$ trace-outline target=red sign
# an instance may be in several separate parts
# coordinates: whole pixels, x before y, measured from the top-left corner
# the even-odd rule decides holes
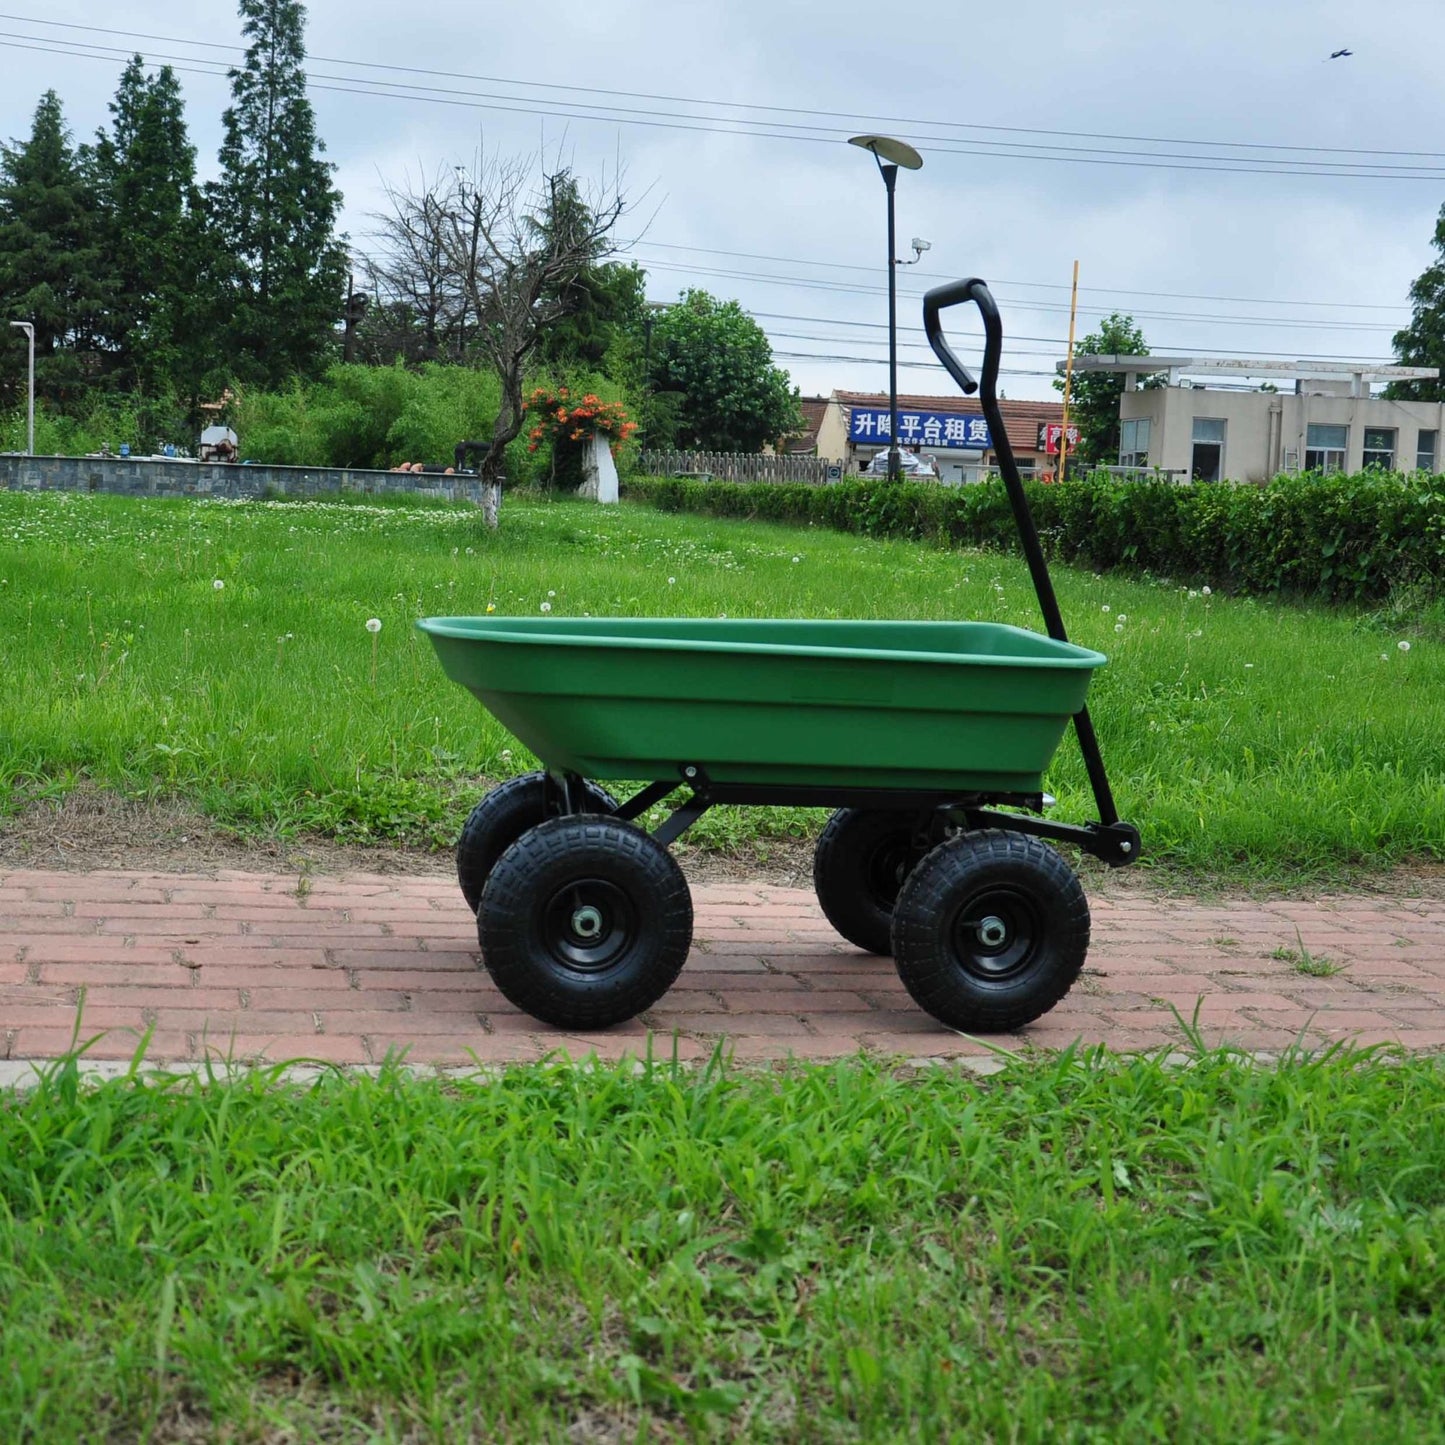
[[[1059,445],[1063,429],[1062,424],[1054,423],[1038,423],[1038,448],[1048,455],[1058,455]],[[1079,439],[1079,429],[1071,424],[1068,430],[1067,452],[1076,450]]]

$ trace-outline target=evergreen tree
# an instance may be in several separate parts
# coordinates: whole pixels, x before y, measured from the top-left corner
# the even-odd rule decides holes
[[[240,0],[243,33],[250,43],[242,69],[231,71],[232,104],[223,115],[224,137],[219,156],[222,178],[206,188],[210,223],[227,264],[218,295],[220,323],[234,371],[247,379],[274,386],[289,376],[316,372],[323,361],[345,301],[346,262],[333,234],[341,198],[332,181],[305,92],[304,7],[298,0]]]
[[[106,219],[112,278],[110,337],[116,349],[115,372],[120,383],[150,391],[165,389],[194,372],[196,360],[191,344],[197,330],[205,331],[204,319],[198,313],[196,278],[200,261],[199,199],[195,185],[195,150],[188,137],[180,88],[174,72],[167,65],[148,81],[139,54],[126,67],[112,105],[112,133],[99,135],[95,151],[95,168]]]
[[[68,399],[100,365],[100,337],[106,303],[102,237],[91,184],[66,130],[60,103],[54,91],[47,91],[37,107],[29,140],[4,147],[0,160],[0,308],[6,319],[29,320],[36,326],[37,392],[58,402]],[[7,381],[14,385],[15,368],[8,368]]]
[[[1394,335],[1393,344],[1400,365],[1438,367],[1445,375],[1445,207],[1441,207],[1432,242],[1437,258],[1411,285],[1412,320],[1409,325]],[[1384,392],[1391,399],[1434,401],[1445,399],[1445,383],[1436,379],[1392,383]]]

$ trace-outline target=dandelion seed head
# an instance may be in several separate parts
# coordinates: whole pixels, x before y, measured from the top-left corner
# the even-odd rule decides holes
[[[1114,626],[1115,633],[1120,633],[1124,632],[1124,625],[1121,623],[1116,623]]]
[[[543,613],[549,613],[552,609],[552,603],[545,601],[540,604],[540,611]]]
[[[220,579],[213,580],[213,590],[218,591],[224,590],[225,583]]]
[[[1111,612],[1111,608],[1109,604],[1102,604],[1101,610],[1104,614],[1108,614]]]
[[[1409,641],[1401,639],[1397,644],[1398,650],[1406,653],[1410,651],[1411,645]]]
[[[382,628],[382,623],[380,619],[374,617],[367,620],[365,624],[366,630],[372,634],[376,634],[380,632]]]
[[[1212,595],[1212,589],[1206,585],[1200,589],[1201,595],[1208,597]]]

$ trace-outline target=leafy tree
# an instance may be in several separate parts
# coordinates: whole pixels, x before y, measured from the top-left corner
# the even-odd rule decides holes
[[[764,332],[736,301],[720,301],[703,290],[688,290],[679,301],[656,316],[651,332],[649,374],[651,396],[645,411],[646,442],[649,447],[664,439],[660,419],[667,417],[673,428],[672,443],[683,448],[735,452],[755,452],[801,426],[796,390],[786,371],[773,365],[771,347]]]
[[[1070,423],[1080,430],[1075,458],[1087,465],[1112,464],[1117,461],[1120,436],[1120,400],[1124,391],[1126,377],[1121,373],[1083,371],[1074,373],[1070,393]],[[1098,330],[1085,336],[1076,346],[1076,356],[1149,355],[1144,336],[1131,317],[1115,312],[1104,320]],[[1151,389],[1162,384],[1163,376],[1141,379],[1141,386]],[[1056,390],[1063,391],[1063,380],[1052,382]]]
[[[345,299],[346,261],[333,232],[342,197],[332,184],[332,167],[320,158],[324,150],[304,88],[304,8],[298,0],[240,0],[242,31],[250,43],[241,70],[231,70],[232,104],[223,114],[224,136],[219,158],[223,178],[205,188],[211,224],[228,264],[219,280],[222,329],[234,367],[242,378],[273,384],[291,375],[315,373],[323,362]]]
[[[1394,335],[1392,344],[1401,365],[1438,367],[1445,374],[1445,207],[1441,208],[1432,239],[1437,258],[1411,285],[1412,319],[1409,325]],[[1391,383],[1384,394],[1394,400],[1445,401],[1445,381],[1434,379]]]
[[[111,107],[112,131],[99,134],[94,154],[98,191],[105,218],[112,283],[108,329],[116,354],[114,370],[120,383],[152,391],[164,389],[195,371],[190,340],[206,327],[198,312],[195,283],[201,254],[199,198],[195,185],[195,151],[187,133],[182,95],[174,72],[167,65],[148,81],[140,55],[127,64]]]
[[[7,318],[34,322],[38,394],[60,400],[71,398],[98,365],[106,297],[102,239],[89,176],[71,144],[58,95],[48,90],[37,107],[29,140],[4,147],[0,160],[0,308]],[[8,376],[13,386],[15,373],[13,365]]]
[[[458,345],[484,359],[501,384],[500,404],[488,438],[476,445],[486,523],[496,527],[507,452],[524,422],[523,380],[548,332],[577,305],[576,279],[614,248],[610,234],[626,208],[618,189],[604,185],[595,196],[582,197],[574,177],[565,169],[537,172],[535,160],[493,161],[474,177],[459,170],[417,191],[394,191],[389,195],[396,221],[425,257],[440,257],[442,288],[463,298]]]

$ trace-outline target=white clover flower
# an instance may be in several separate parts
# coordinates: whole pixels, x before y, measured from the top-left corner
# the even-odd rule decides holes
[[[500,754],[500,758],[505,761],[510,761],[512,757],[512,751],[509,749],[503,749]]]
[[[1401,639],[1397,644],[1398,650],[1406,653],[1410,651],[1411,645],[1409,641]]]
[[[225,583],[220,579],[213,580],[213,590],[218,591],[218,592],[224,589]]]
[[[1247,669],[1253,669],[1255,665],[1247,662],[1243,666]]]
[[[1187,595],[1190,600],[1195,600],[1200,594],[1194,589],[1189,589]]]
[[[545,601],[540,604],[540,611],[543,613],[550,613],[552,606],[550,602]]]
[[[369,633],[376,634],[382,630],[382,623],[380,619],[374,617],[367,620],[365,624],[366,629]]]

